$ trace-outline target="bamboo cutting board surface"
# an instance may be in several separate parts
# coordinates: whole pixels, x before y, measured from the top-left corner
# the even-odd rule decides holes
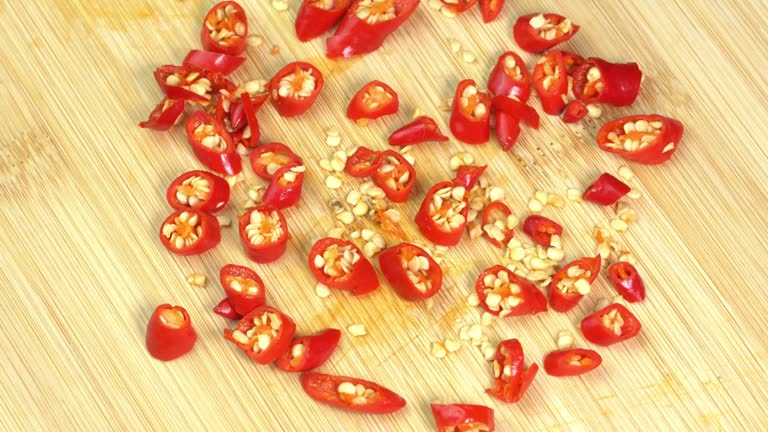
[[[245,1],[252,34],[263,34],[267,43],[247,51],[248,60],[234,79],[266,78],[291,60],[310,60],[326,73],[327,85],[311,112],[297,119],[280,119],[269,106],[260,115],[264,139],[285,142],[306,158],[309,172],[301,206],[286,212],[293,235],[287,255],[272,265],[252,265],[267,283],[269,301],[297,319],[300,334],[363,322],[370,333],[361,339],[344,335],[338,351],[321,370],[379,381],[407,398],[409,405],[398,413],[376,417],[339,411],[313,402],[301,391],[297,377],[255,364],[221,337],[226,322],[209,311],[222,296],[217,270],[226,263],[248,264],[233,228],[224,229],[222,245],[201,257],[174,257],[161,246],[156,234],[169,209],[163,198],[168,183],[182,171],[201,167],[188,149],[182,130],[161,134],[136,127],[162,96],[151,75],[157,65],[180,62],[189,48],[197,48],[200,23],[213,1],[132,2],[36,0],[0,3],[0,107],[4,118],[0,126],[0,285],[0,417],[3,430],[235,430],[306,431],[347,430],[432,431],[429,401],[483,403],[495,408],[498,430],[755,430],[767,428],[765,306],[768,158],[763,141],[767,135],[765,31],[768,12],[765,3],[730,1],[511,1],[497,22],[482,26],[478,10],[449,21],[424,5],[377,53],[343,63],[324,60],[322,39],[299,45],[291,30],[299,0],[290,1],[290,12],[275,12],[266,1]],[[647,302],[630,306],[645,326],[639,338],[600,351],[606,360],[601,368],[581,378],[556,379],[541,373],[520,404],[501,404],[483,393],[492,381],[490,367],[470,345],[440,361],[429,356],[430,342],[457,336],[455,319],[478,323],[479,313],[464,302],[479,271],[499,260],[486,241],[467,239],[447,254],[446,283],[431,309],[399,300],[388,286],[360,299],[336,291],[328,300],[317,297],[305,260],[310,245],[333,225],[327,202],[358,184],[349,178],[340,192],[327,191],[317,161],[333,152],[324,142],[324,128],[335,125],[342,132],[342,150],[359,144],[385,149],[385,137],[419,108],[446,128],[447,115],[438,108],[462,77],[484,82],[499,53],[517,48],[509,32],[516,16],[537,11],[556,11],[582,25],[582,31],[563,48],[610,59],[640,62],[647,78],[639,101],[629,109],[606,109],[602,120],[572,127],[546,117],[540,131],[525,130],[515,151],[504,155],[495,143],[470,148],[455,141],[414,148],[419,181],[411,199],[399,208],[410,220],[429,186],[450,176],[448,157],[462,150],[489,164],[489,178],[508,192],[505,201],[522,217],[534,189],[564,193],[567,187],[583,188],[602,171],[615,173],[623,161],[596,149],[593,138],[601,122],[631,113],[657,112],[681,119],[687,128],[683,144],[672,161],[660,167],[632,165],[642,198],[633,203],[641,219],[617,240],[637,256],[650,293]],[[560,328],[575,330],[578,346],[589,346],[577,332],[578,321],[612,290],[603,278],[575,311],[496,321],[486,332],[492,343],[514,336],[522,341],[528,360],[538,362],[555,347],[554,336]],[[187,307],[200,337],[195,350],[177,362],[154,361],[144,349],[144,328],[155,305],[167,302]],[[401,113],[359,128],[343,117],[350,95],[369,79],[382,79],[400,92]],[[607,225],[611,211],[569,202],[565,209],[546,208],[543,214],[564,221],[567,260],[593,252],[590,232],[594,224]],[[226,213],[234,218],[249,187],[258,183],[248,168]],[[477,55],[477,63],[467,64],[449,51],[449,36]],[[207,288],[188,287],[185,276],[196,271],[209,276]]]

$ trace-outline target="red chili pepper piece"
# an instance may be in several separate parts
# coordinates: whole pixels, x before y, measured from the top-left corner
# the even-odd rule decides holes
[[[305,372],[316,368],[322,365],[328,360],[335,350],[341,337],[341,331],[334,328],[328,328],[314,335],[295,338],[291,343],[285,353],[278,358],[277,365],[281,370],[288,372]]]
[[[530,91],[531,79],[530,74],[524,62],[520,56],[511,50],[502,54],[498,59],[496,64],[490,74],[488,81],[488,89],[493,95],[517,98],[521,103],[526,103],[530,96]]]
[[[621,107],[631,105],[639,94],[643,75],[637,63],[629,63],[623,64],[611,63],[599,58],[592,57],[586,60],[574,73],[573,92],[576,98],[588,104],[593,103],[606,103]]]
[[[469,194],[466,188],[457,181],[445,181],[435,185],[428,191],[422,204],[414,219],[417,226],[422,234],[429,240],[438,245],[451,246],[458,244],[467,224]]]
[[[169,98],[175,100],[182,99],[207,105],[210,101],[214,93],[218,92],[222,89],[229,91],[234,91],[236,86],[220,73],[205,71],[185,66],[164,65],[157,68],[154,72],[154,76],[156,81],[160,87]]]
[[[323,74],[312,64],[305,62],[294,62],[287,65],[277,72],[269,83],[272,103],[280,115],[284,117],[291,117],[300,115],[308,111],[318,96],[324,84]]]
[[[583,119],[588,114],[588,110],[586,106],[583,101],[577,100],[573,100],[568,103],[563,114],[563,123],[574,123],[579,121]]]
[[[442,404],[432,403],[431,407],[437,428],[437,432],[453,432],[468,431],[491,432],[495,431],[494,416],[494,410],[484,405],[460,404]]]
[[[586,61],[582,56],[571,52],[565,51],[561,51],[564,61],[565,69],[568,76],[572,76],[575,71]]]
[[[240,238],[246,253],[251,260],[263,264],[273,262],[280,258],[285,252],[290,235],[286,219],[280,210],[269,205],[261,205],[249,210],[239,217],[239,230]]]
[[[355,0],[342,19],[334,34],[326,40],[326,57],[331,58],[342,57],[346,58],[371,52],[377,49],[383,44],[384,40],[409,18],[419,4],[419,0],[386,0],[379,2],[373,2],[362,0]]]
[[[295,23],[295,29],[297,37],[301,42],[306,42],[323,35],[331,29],[342,17],[351,4],[351,0],[303,0],[302,5],[298,11]]]
[[[442,269],[429,254],[419,247],[408,243],[400,243],[381,252],[378,259],[382,273],[392,287],[401,298],[411,301],[425,300],[433,296],[442,288]]]
[[[259,177],[265,180],[271,180],[278,170],[290,164],[299,165],[303,163],[302,159],[298,156],[286,145],[278,142],[273,142],[268,144],[258,147],[251,152],[249,157],[251,166],[255,174]]]
[[[487,170],[487,165],[476,166],[474,165],[462,165],[458,167],[454,181],[455,182],[463,186],[468,190],[472,189],[482,175]]]
[[[454,15],[462,13],[466,11],[476,4],[478,0],[440,0],[445,8],[454,13]]]
[[[505,402],[515,403],[519,401],[533,381],[538,370],[538,364],[532,363],[527,370],[524,366],[524,354],[523,349],[520,343],[517,339],[509,339],[499,343],[493,363],[493,367],[495,383],[493,388],[486,390],[487,393]]]
[[[684,129],[683,124],[678,120],[658,115],[639,115],[621,118],[604,124],[599,131],[596,138],[598,145],[602,150],[619,155],[629,160],[645,164],[660,164],[669,160],[677,149],[679,143],[683,135]]]
[[[223,1],[213,6],[205,18],[203,24],[201,32],[201,37],[202,45],[205,50],[232,55],[238,55],[244,52],[247,46],[246,41],[248,34],[248,24],[246,15],[243,9],[237,2],[231,1]]]
[[[617,262],[608,267],[607,271],[609,278],[619,294],[627,301],[631,303],[639,302],[644,300],[646,296],[646,290],[642,279],[636,269],[631,263],[625,262]]]
[[[199,50],[191,50],[184,59],[182,65],[197,69],[220,73],[224,75],[228,75],[235,71],[245,61],[244,57],[233,56],[223,53]]]
[[[418,144],[426,142],[444,142],[450,139],[442,133],[434,119],[426,116],[420,116],[412,122],[398,129],[391,134],[388,140],[389,144],[393,146],[404,146]]]
[[[585,339],[595,344],[602,346],[608,346],[631,338],[639,334],[642,326],[638,319],[624,306],[620,304],[612,304],[594,313],[583,319],[580,326]]]
[[[512,98],[504,96],[495,96],[492,100],[492,105],[495,110],[504,112],[524,122],[529,126],[535,129],[539,129],[540,118],[537,112],[531,107]]]
[[[219,121],[203,111],[197,111],[188,120],[185,127],[188,141],[196,157],[208,168],[218,173],[229,175],[236,175],[242,171],[241,158],[237,153],[230,134],[226,130],[225,126]]]
[[[222,209],[227,203],[230,197],[230,187],[228,182],[222,178],[206,171],[195,170],[186,172],[174,179],[167,191],[166,196],[168,202],[173,209],[190,208],[210,213],[215,213]]]
[[[247,123],[243,131],[243,143],[248,148],[253,148],[257,147],[260,137],[260,126],[256,117],[256,112],[266,100],[268,93],[254,98],[248,92],[243,92],[241,95],[241,103],[235,106],[237,108],[242,107],[242,110]]]
[[[631,191],[631,187],[627,185],[617,178],[607,173],[603,173],[595,182],[586,189],[583,195],[584,200],[607,206],[613,205],[621,198]]]
[[[368,177],[375,174],[381,164],[381,152],[374,151],[366,147],[360,146],[356,150],[347,160],[344,168],[347,173],[353,177],[360,178]]]
[[[375,215],[384,231],[389,233],[403,240],[408,240],[408,237],[403,230],[400,224],[401,219],[401,215],[399,211],[391,209],[383,209],[379,208],[375,210]]]
[[[496,19],[500,13],[502,9],[504,4],[504,0],[480,0],[483,22],[485,23],[489,23]]]
[[[167,361],[173,360],[184,355],[194,347],[198,336],[192,326],[190,316],[182,306],[172,306],[168,304],[161,304],[155,309],[148,323],[146,337],[146,346],[150,354],[158,360]]]
[[[520,124],[520,120],[509,114],[498,110],[495,114],[496,123],[495,128],[496,136],[504,151],[509,151],[517,142],[517,140],[521,132]]]
[[[228,264],[220,269],[220,282],[225,292],[227,301],[236,315],[245,316],[257,307],[266,304],[266,290],[263,281],[256,272],[249,268],[232,264]]]
[[[545,247],[550,247],[551,243],[551,236],[556,235],[561,236],[563,231],[562,227],[552,220],[542,216],[536,215],[530,215],[524,220],[523,231],[538,244]]]
[[[288,164],[277,170],[274,174],[263,196],[263,202],[279,210],[285,209],[297,204],[301,196],[304,180],[305,165],[295,164]]]
[[[274,361],[286,351],[295,333],[295,323],[290,317],[275,308],[264,305],[256,308],[242,318],[235,330],[224,329],[224,337],[246,353],[249,357],[261,364],[268,364]]]
[[[513,36],[520,48],[529,53],[539,53],[550,49],[568,40],[578,32],[580,26],[574,24],[567,18],[560,15],[550,13],[544,14],[539,13],[522,16],[515,23],[513,29]]]
[[[517,275],[502,265],[495,265],[481,272],[475,284],[475,290],[480,300],[481,307],[490,314],[503,318],[509,316],[531,315],[548,310],[546,298],[531,282]]]
[[[602,358],[597,352],[592,350],[575,348],[550,352],[545,358],[543,362],[543,367],[547,374],[558,377],[573,376],[581,375],[593,370],[600,366],[602,362]]]
[[[229,299],[225,297],[213,308],[213,312],[222,317],[232,320],[240,320],[242,317],[242,315],[235,312],[234,308]]]
[[[354,296],[366,294],[375,290],[380,286],[374,267],[363,255],[359,248],[351,242],[333,238],[324,238],[317,241],[310,250],[308,261],[309,266],[318,281],[329,287],[350,291]]]
[[[363,86],[353,97],[348,107],[346,114],[348,118],[352,120],[371,119],[376,119],[383,116],[397,113],[399,108],[399,99],[397,93],[388,85],[380,81],[374,80]]]
[[[470,144],[481,144],[487,142],[490,137],[490,95],[479,91],[473,80],[466,79],[460,82],[457,87],[454,97],[449,125],[452,132],[456,138],[465,143]]]
[[[509,241],[514,235],[514,224],[516,224],[516,218],[510,218],[512,211],[507,205],[499,201],[495,201],[484,207],[482,214],[482,227],[485,237],[495,246],[501,248],[505,247]]]
[[[534,68],[533,75],[533,86],[541,101],[542,107],[544,112],[550,115],[559,115],[564,109],[566,105],[568,86],[568,79],[563,54],[561,51],[554,50],[549,52],[543,57],[539,61]]]
[[[391,150],[385,150],[379,155],[380,162],[373,176],[373,182],[384,191],[385,195],[392,201],[396,203],[401,203],[406,201],[416,183],[416,172],[412,164],[398,152]]]
[[[601,256],[598,255],[593,258],[582,258],[572,262],[561,268],[553,277],[549,287],[549,298],[550,306],[555,310],[562,313],[567,312],[577,305],[582,298],[591,291],[591,285],[599,275],[601,267]]]
[[[378,384],[357,378],[342,376],[336,376],[313,372],[301,375],[301,385],[306,394],[320,402],[351,411],[375,414],[383,414],[395,412],[401,409],[406,405],[406,401],[394,392]]]
[[[139,127],[163,131],[169,130],[180,118],[184,112],[185,104],[185,99],[174,100],[164,97],[162,101],[156,106],[150,114],[148,119],[139,123]]]
[[[218,220],[209,214],[198,210],[183,208],[175,211],[163,222],[160,231],[160,238],[163,245],[172,252],[179,255],[195,255],[203,253],[215,247],[220,241],[221,235]]]

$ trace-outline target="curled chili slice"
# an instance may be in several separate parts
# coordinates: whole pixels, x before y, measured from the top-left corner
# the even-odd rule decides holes
[[[463,186],[468,190],[471,190],[479,180],[482,175],[487,169],[487,165],[475,166],[477,165],[460,165],[457,170],[454,182]]]
[[[287,165],[292,164],[303,164],[302,159],[298,156],[286,145],[278,142],[273,142],[256,148],[251,152],[249,157],[251,166],[255,174],[259,177],[265,180],[271,180],[277,171]]]
[[[617,178],[607,173],[603,173],[597,180],[586,189],[583,195],[584,200],[607,206],[613,205],[621,198],[631,191],[631,187],[627,185]]]
[[[425,300],[433,296],[442,288],[442,269],[426,251],[419,247],[408,243],[400,243],[381,252],[378,259],[381,270],[384,276],[398,295],[403,299],[411,301]]]
[[[269,306],[264,305],[256,308],[242,318],[235,330],[224,329],[224,337],[246,353],[251,358],[261,364],[268,364],[274,361],[286,351],[295,333],[295,323],[291,318],[277,309]]]
[[[323,75],[315,66],[306,62],[294,62],[287,65],[277,72],[269,83],[272,103],[280,115],[284,117],[291,117],[300,115],[308,111],[319,95],[324,83]]]
[[[214,72],[205,71],[185,66],[164,65],[157,68],[154,72],[155,79],[159,86],[170,99],[182,99],[194,102],[198,102],[204,105],[208,104],[212,98],[213,94],[218,92],[222,89],[232,91],[236,88],[234,84],[221,74]]]
[[[197,111],[190,118],[185,125],[188,141],[196,157],[208,168],[218,173],[229,175],[236,175],[242,171],[241,159],[237,152],[231,136],[221,122],[203,111]]]
[[[578,31],[580,27],[572,22],[566,17],[556,14],[549,13],[545,14],[540,13],[521,16],[515,23],[513,29],[513,36],[520,48],[529,53],[539,53],[550,49],[557,45],[566,41],[575,35]]]
[[[522,121],[532,128],[537,129],[539,128],[540,118],[537,112],[531,107],[512,98],[504,96],[495,96],[492,100],[492,106],[497,112],[500,111],[511,115],[517,119]]]
[[[641,330],[642,326],[638,319],[624,306],[620,304],[612,304],[598,311],[582,320],[580,326],[585,339],[597,345],[604,346],[609,346],[626,340],[635,337]]]
[[[484,207],[482,214],[482,229],[485,236],[494,246],[501,248],[505,247],[509,241],[514,235],[514,229],[517,222],[517,218],[512,213],[511,209],[505,204],[499,201],[495,201]]]
[[[333,238],[324,238],[317,241],[310,250],[308,261],[309,266],[318,281],[326,286],[349,291],[356,295],[366,294],[375,290],[380,286],[374,267],[363,255],[359,248],[351,242]]]
[[[289,164],[276,171],[265,192],[263,198],[263,203],[280,210],[290,207],[298,203],[303,189],[305,166],[296,164]]]
[[[473,80],[468,79],[460,82],[457,87],[453,100],[449,125],[452,132],[456,138],[465,143],[470,144],[481,144],[487,142],[490,137],[490,95],[479,91]]]
[[[317,368],[326,362],[334,352],[337,346],[341,336],[341,331],[334,328],[329,328],[319,332],[315,335],[299,337],[295,338],[283,355],[278,358],[277,365],[281,370],[288,372],[305,372]]]
[[[352,120],[371,119],[376,119],[383,116],[397,113],[399,106],[399,99],[397,93],[388,85],[380,81],[374,80],[363,86],[353,97],[348,107],[346,114],[348,118]]]
[[[548,218],[538,215],[529,215],[524,221],[522,230],[538,244],[545,247],[550,247],[551,243],[551,236],[556,235],[561,236],[563,232],[562,226]]]
[[[492,432],[495,430],[494,417],[494,410],[484,405],[460,404],[444,404],[432,403],[431,408],[434,417],[438,432],[459,432],[463,431]]]
[[[195,170],[186,172],[174,179],[167,191],[166,196],[168,202],[173,209],[190,208],[212,213],[218,212],[226,205],[230,197],[230,187],[228,182],[222,178],[206,171]]]
[[[334,34],[326,40],[326,57],[331,58],[344,57],[346,58],[371,52],[379,48],[387,37],[400,27],[411,15],[419,4],[419,0],[355,0],[342,19]]]
[[[587,104],[600,103],[606,103],[621,107],[631,105],[639,94],[643,75],[637,63],[629,63],[623,64],[611,63],[599,58],[592,57],[586,60],[574,73],[573,91],[576,98]]]
[[[146,340],[146,346],[150,354],[158,360],[167,361],[173,360],[184,355],[193,348],[197,340],[197,335],[192,326],[188,312],[182,306],[173,306],[169,304],[161,304],[155,309],[147,325]]]
[[[256,272],[249,268],[232,264],[228,264],[220,269],[220,282],[225,292],[227,300],[236,314],[242,316],[246,315],[259,306],[266,304],[266,290],[263,281]]]
[[[233,56],[228,54],[201,50],[191,50],[184,59],[182,65],[197,69],[220,73],[224,75],[228,75],[235,71],[245,61],[244,57]]]
[[[392,133],[388,140],[389,144],[393,146],[404,146],[418,144],[431,141],[438,142],[444,142],[450,139],[442,133],[434,119],[426,116],[420,116],[412,122],[405,125]]]
[[[577,348],[550,352],[544,359],[543,367],[547,374],[558,377],[573,376],[581,375],[593,370],[600,366],[602,362],[602,358],[596,351],[585,349]]]
[[[381,163],[381,152],[374,151],[366,147],[361,146],[347,159],[344,170],[353,177],[360,178],[368,177],[374,175],[377,171]]]
[[[493,363],[493,370],[495,381],[493,388],[486,390],[487,393],[502,401],[511,403],[518,402],[522,397],[533,381],[538,371],[538,365],[534,362],[526,370],[524,366],[524,354],[523,349],[520,343],[517,339],[509,339],[499,343]]]
[[[619,294],[627,301],[631,303],[639,302],[644,300],[646,296],[646,290],[642,279],[636,269],[631,263],[625,262],[617,262],[608,267],[607,271],[609,278]]]
[[[242,91],[240,99],[242,104],[237,105],[236,108],[241,107],[247,123],[243,131],[242,136],[245,148],[253,148],[257,147],[260,136],[260,127],[256,116],[256,112],[266,99],[267,94],[260,96],[254,97],[250,94]]]
[[[495,265],[483,271],[479,276],[475,285],[475,290],[480,300],[481,307],[490,314],[501,317],[511,316],[530,315],[546,311],[547,307],[546,298],[531,282],[517,275],[506,267],[499,265]]]
[[[567,312],[577,305],[580,300],[591,291],[591,284],[595,281],[599,274],[601,266],[601,256],[598,255],[593,258],[582,258],[572,262],[563,267],[555,273],[549,286],[549,298],[550,306],[555,310],[562,313]]]
[[[563,123],[574,123],[579,121],[583,119],[588,114],[588,110],[586,106],[583,101],[577,100],[573,100],[568,103],[563,114]]]
[[[509,151],[516,144],[521,132],[520,124],[520,120],[512,115],[498,110],[495,114],[496,123],[495,126],[495,133],[498,140],[504,151]]]
[[[445,246],[453,246],[459,243],[467,224],[469,194],[466,187],[454,181],[446,181],[434,185],[428,192],[414,220],[421,233],[429,240],[438,245]]]
[[[287,221],[281,211],[268,205],[261,205],[249,210],[239,217],[239,234],[246,253],[251,260],[260,263],[269,263],[278,259],[285,253],[289,236]]]
[[[466,11],[476,4],[478,0],[440,0],[444,6],[442,6],[446,8],[455,15],[462,13]]]
[[[306,394],[316,400],[340,408],[352,411],[374,414],[382,414],[395,412],[401,409],[406,405],[406,401],[394,392],[378,384],[361,379],[343,376],[337,376],[313,372],[302,374],[301,385]]]
[[[399,153],[392,150],[386,150],[380,153],[378,166],[373,176],[373,180],[374,184],[381,188],[389,199],[396,203],[401,203],[406,201],[416,183],[416,172],[412,164]]]
[[[638,115],[621,118],[604,124],[599,131],[596,138],[598,145],[602,150],[619,155],[629,160],[645,164],[660,164],[669,160],[677,149],[679,143],[683,135],[684,129],[683,124],[679,121],[671,118],[658,115]]]
[[[229,299],[225,297],[213,308],[213,312],[222,317],[233,320],[240,320],[242,317],[242,315],[237,313]]]
[[[217,219],[209,214],[198,210],[183,208],[177,210],[164,220],[160,230],[160,238],[163,245],[172,252],[179,255],[195,255],[203,253],[213,248],[219,243],[221,238],[220,227]]]
[[[530,96],[531,76],[524,62],[520,56],[511,50],[502,54],[498,59],[496,64],[490,74],[488,81],[488,89],[493,95],[517,98],[521,103],[526,103]]]
[[[563,54],[561,51],[554,50],[549,52],[539,60],[534,68],[533,75],[533,86],[541,101],[542,107],[544,112],[550,115],[559,115],[564,109],[566,105],[568,88],[568,77],[566,71]]]
[[[297,37],[301,42],[306,42],[323,35],[331,29],[342,17],[351,4],[351,0],[303,0],[302,5],[298,11],[295,23],[295,29]]]
[[[173,126],[174,126],[184,113],[185,103],[184,99],[173,100],[165,96],[162,101],[156,106],[150,114],[148,119],[139,123],[139,127],[163,131],[169,130]]]
[[[481,11],[482,13],[482,18],[484,23],[489,23],[496,19],[500,13],[502,9],[504,4],[504,0],[480,0]]]
[[[205,18],[201,32],[201,40],[203,48],[208,51],[222,53],[235,56],[244,52],[247,46],[246,41],[248,34],[248,24],[245,12],[241,6],[235,1],[223,1],[213,6]]]

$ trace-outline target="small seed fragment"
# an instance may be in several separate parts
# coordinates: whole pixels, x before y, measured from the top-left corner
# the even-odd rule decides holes
[[[446,347],[441,343],[439,342],[433,342],[431,348],[431,355],[436,358],[441,359],[446,357],[447,353]]]
[[[356,337],[363,336],[367,334],[367,330],[363,324],[353,324],[348,327],[348,331],[350,335]]]
[[[556,343],[559,350],[567,349],[572,347],[574,343],[574,337],[572,333],[568,330],[562,330],[557,333]]]
[[[330,296],[330,289],[326,285],[319,283],[318,283],[315,288],[315,292],[318,297],[322,298],[326,298]]]
[[[198,273],[194,273],[190,275],[189,275],[187,279],[187,281],[191,286],[200,287],[205,287],[207,282],[207,277],[203,274]]]

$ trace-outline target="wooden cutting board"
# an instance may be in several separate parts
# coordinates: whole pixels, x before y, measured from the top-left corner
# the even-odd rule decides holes
[[[326,73],[327,85],[311,112],[297,119],[281,119],[268,107],[260,115],[264,139],[285,142],[305,157],[309,171],[301,207],[287,211],[293,235],[287,255],[273,265],[252,265],[267,282],[269,301],[296,318],[301,334],[363,322],[369,334],[358,339],[344,335],[339,349],[322,371],[376,380],[399,392],[410,404],[399,413],[377,417],[344,412],[314,403],[300,390],[297,377],[255,364],[222,338],[222,328],[232,325],[209,311],[222,296],[217,270],[226,263],[248,264],[233,228],[224,229],[222,245],[201,257],[174,257],[160,245],[156,231],[169,210],[164,200],[165,187],[181,171],[201,167],[189,151],[181,128],[161,134],[136,127],[162,96],[151,75],[157,65],[180,62],[189,48],[199,47],[198,28],[212,1],[33,1],[0,3],[0,137],[0,287],[0,423],[3,430],[226,430],[313,431],[350,430],[433,431],[429,403],[434,400],[487,404],[496,410],[498,430],[755,430],[767,427],[765,306],[768,157],[766,150],[768,83],[763,24],[768,18],[765,3],[732,1],[510,1],[498,22],[482,26],[478,9],[450,21],[424,5],[375,55],[334,63],[323,58],[323,40],[298,44],[292,30],[298,0],[291,0],[289,12],[275,12],[266,1],[245,1],[252,34],[263,34],[266,44],[247,50],[248,59],[235,80],[268,77],[288,61],[310,60]],[[507,191],[506,201],[522,217],[535,189],[564,193],[568,187],[582,188],[603,171],[614,173],[625,162],[596,148],[593,137],[601,122],[631,113],[657,112],[681,119],[687,128],[682,146],[672,161],[660,167],[632,165],[642,197],[633,203],[641,220],[616,239],[636,256],[648,287],[648,301],[631,307],[645,326],[639,338],[600,351],[606,360],[600,369],[581,378],[557,379],[541,373],[520,404],[502,404],[483,393],[492,381],[490,367],[470,344],[440,361],[429,356],[430,342],[457,337],[457,321],[478,323],[479,313],[464,302],[479,271],[498,261],[498,254],[485,241],[465,239],[446,255],[446,284],[431,308],[399,300],[388,286],[359,299],[337,291],[328,299],[317,298],[305,258],[310,244],[333,225],[327,203],[358,184],[347,178],[341,191],[326,190],[317,161],[334,151],[324,143],[324,129],[332,125],[342,132],[342,150],[362,144],[383,150],[386,136],[419,108],[446,129],[447,114],[438,108],[462,77],[484,82],[499,53],[516,47],[509,29],[517,16],[536,11],[557,11],[582,25],[582,31],[564,48],[613,60],[640,62],[647,78],[639,101],[629,109],[606,109],[602,120],[569,126],[547,116],[540,131],[526,130],[514,151],[505,155],[495,143],[470,148],[455,141],[413,148],[419,180],[411,200],[398,207],[410,220],[430,184],[449,177],[448,158],[460,150],[489,165],[489,179]],[[554,335],[561,329],[575,330],[578,346],[589,346],[577,332],[578,321],[613,291],[603,278],[575,311],[496,321],[485,331],[491,342],[519,337],[531,362],[555,348]],[[151,359],[144,347],[144,328],[154,306],[166,302],[187,306],[201,338],[192,354],[166,364]],[[371,78],[384,80],[400,92],[401,111],[360,128],[343,117],[350,95]],[[593,252],[592,226],[608,223],[612,211],[570,202],[564,209],[546,208],[543,214],[564,221],[566,254],[570,259]],[[225,214],[235,216],[256,180],[248,168]],[[478,58],[470,65],[450,51],[451,36]],[[209,276],[207,288],[189,287],[185,278],[195,271]]]

